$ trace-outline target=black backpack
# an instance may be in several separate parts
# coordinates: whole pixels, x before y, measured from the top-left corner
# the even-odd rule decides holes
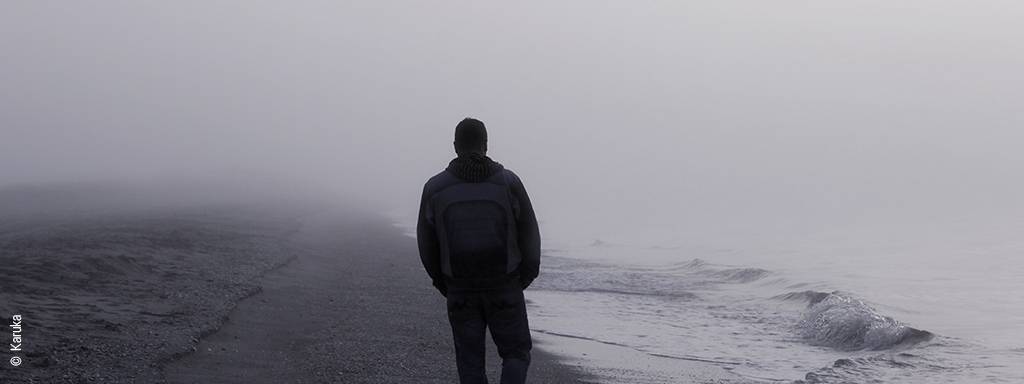
[[[516,238],[513,201],[506,178],[506,172],[499,172],[482,182],[464,182],[447,187],[434,196],[435,219],[441,244],[442,272],[454,278],[487,278],[507,275],[518,267],[520,260]]]

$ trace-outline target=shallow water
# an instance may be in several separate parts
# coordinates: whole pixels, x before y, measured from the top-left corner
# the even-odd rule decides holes
[[[830,383],[893,381],[917,383],[1024,383],[1024,285],[1022,281],[1024,241],[1015,240],[1009,227],[1003,235],[970,236],[965,232],[915,244],[913,237],[901,237],[900,242],[858,239],[808,239],[799,247],[761,246],[757,249],[697,247],[681,245],[638,244],[601,240],[583,244],[559,244],[546,250],[544,273],[531,294],[531,326],[540,332],[610,343],[660,357],[707,361],[755,381]]]

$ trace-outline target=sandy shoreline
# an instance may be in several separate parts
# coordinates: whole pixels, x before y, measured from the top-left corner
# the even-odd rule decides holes
[[[0,376],[2,382],[75,383],[226,382],[268,383],[455,382],[455,367],[443,300],[430,286],[421,270],[413,242],[381,219],[364,219],[371,216],[332,212],[310,217],[309,211],[207,207],[121,211],[112,213],[20,215],[18,222],[6,221],[0,233],[0,273],[6,277],[0,291],[0,311],[5,320],[18,313],[25,317],[26,341],[22,366],[2,365]],[[537,350],[532,382],[581,382],[576,372],[556,364],[553,357]]]
[[[258,294],[240,303],[219,331],[202,340],[196,352],[167,365],[165,370],[168,383],[238,382],[242,383],[451,383],[456,381],[452,346],[442,298],[431,287],[420,266],[413,242],[382,220],[347,217],[333,214],[323,214],[308,221],[301,232],[301,242],[310,248],[288,265],[270,273],[262,280],[264,289]],[[546,383],[584,382],[583,377],[570,368],[558,365],[553,356],[537,350],[531,372],[531,382]],[[492,353],[489,360],[492,375],[497,372],[499,359]]]
[[[381,215],[308,207],[277,207],[203,206],[64,215],[25,216],[0,228],[0,273],[7,277],[0,292],[0,312],[5,318],[18,312],[26,318],[27,347],[20,367],[3,366],[0,370],[4,382],[78,383],[456,383],[453,348],[443,300],[430,285],[418,259],[414,241]],[[625,378],[634,383],[734,382],[734,378],[716,367],[678,360],[653,359],[635,351],[536,333],[530,383],[616,383]],[[495,383],[501,363],[489,342],[489,373]]]

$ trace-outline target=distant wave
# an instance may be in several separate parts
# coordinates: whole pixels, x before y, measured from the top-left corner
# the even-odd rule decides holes
[[[802,291],[776,296],[775,299],[807,301],[808,308],[798,323],[797,328],[802,337],[811,343],[843,350],[883,350],[898,346],[911,345],[930,340],[935,336],[930,332],[908,326],[890,317],[882,315],[869,305],[860,300],[835,292],[829,293],[809,291]]]
[[[650,296],[654,295],[662,297],[668,297],[684,299],[695,299],[699,297],[696,294],[684,291],[676,292],[659,292],[655,293],[648,291],[634,291],[622,289],[590,288],[580,288],[576,289],[572,288],[562,289],[562,291],[571,292],[582,292],[599,293],[625,295],[644,296]]]
[[[613,243],[600,239],[596,239],[591,243],[588,245],[591,247],[595,247],[599,248],[604,247],[620,247],[623,245],[619,244]]]
[[[879,367],[900,368],[914,368],[913,364],[896,359],[895,357],[881,355],[877,356],[854,358],[850,359],[846,358],[835,360],[832,366],[823,368],[816,371],[807,373],[804,379],[796,381],[796,384],[823,384],[837,382],[850,382],[850,378],[861,378],[871,376]]]
[[[766,270],[758,268],[730,268],[720,270],[710,271],[709,275],[725,281],[739,283],[747,283],[759,280],[770,274],[770,272]]]
[[[680,271],[688,270],[692,273],[708,277],[721,282],[738,283],[750,283],[771,275],[770,271],[759,268],[731,267],[727,267],[711,264],[701,259],[697,258],[690,261],[674,265],[673,269]]]
[[[700,258],[695,258],[688,261],[675,263],[671,265],[669,269],[673,269],[677,270],[682,269],[687,269],[700,268],[709,265],[708,262]]]
[[[588,262],[560,256],[546,255],[545,278],[538,281],[537,288],[558,291],[600,293],[660,297],[678,299],[697,299],[701,298],[693,291],[706,290],[721,284],[745,284],[760,280],[774,274],[768,270],[753,268],[732,267],[712,264],[699,259],[692,260],[667,266],[649,267],[628,267],[595,262]]]
[[[808,303],[808,305],[816,304],[830,295],[830,293],[813,291],[806,291],[792,292],[775,296],[772,299],[790,301],[800,301]]]
[[[819,384],[881,382],[880,377],[884,377],[887,373],[898,372],[900,376],[906,378],[913,377],[918,379],[913,382],[961,382],[960,380],[952,379],[950,373],[970,369],[970,364],[960,361],[945,361],[932,356],[902,352],[898,353],[881,353],[868,356],[841,358],[834,361],[831,365],[806,373],[804,379],[795,381],[794,384]]]

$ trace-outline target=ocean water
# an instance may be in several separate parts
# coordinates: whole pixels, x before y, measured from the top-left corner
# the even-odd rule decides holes
[[[999,224],[966,221],[939,225],[902,222],[838,231],[809,231],[799,234],[768,230],[755,235],[724,236],[713,241],[663,235],[659,242],[635,236],[618,236],[616,240],[563,241],[547,238],[542,276],[528,296],[531,302],[531,327],[537,332],[558,337],[589,340],[642,352],[654,358],[705,361],[757,382],[846,383],[1024,383],[1024,242],[1022,221],[1004,221]]]
[[[716,365],[753,382],[840,383],[1024,383],[1024,235],[1024,220],[1004,218],[997,223],[981,215],[975,219],[936,221],[894,220],[862,226],[824,229],[780,228],[725,233],[693,232],[671,229],[589,237],[549,228],[544,234],[542,274],[528,293],[531,329],[546,342],[571,344],[582,354],[581,339],[603,349],[610,346],[655,359],[662,378],[666,362],[687,360]],[[636,375],[618,377],[592,362],[608,383],[636,383]],[[396,224],[415,236],[407,218]],[[587,367],[589,358],[576,356],[575,362]],[[647,364],[640,362],[635,369],[643,370]]]

